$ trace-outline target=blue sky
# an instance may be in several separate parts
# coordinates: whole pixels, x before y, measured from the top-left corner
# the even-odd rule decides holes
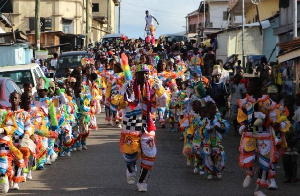
[[[128,36],[130,38],[136,38],[140,37],[144,38],[145,16],[145,10],[149,10],[149,11],[158,21],[160,25],[156,28],[156,37],[158,37],[162,34],[171,33],[177,33],[185,31],[186,21],[185,16],[189,13],[197,9],[199,5],[201,0],[121,0],[121,32]],[[118,32],[118,6],[116,12],[116,32]]]

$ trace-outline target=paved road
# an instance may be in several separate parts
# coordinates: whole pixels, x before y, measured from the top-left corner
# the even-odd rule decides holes
[[[20,185],[20,190],[10,190],[8,195],[70,195],[74,196],[81,195],[141,195],[183,195],[242,196],[253,195],[254,184],[247,188],[242,188],[242,182],[245,176],[243,171],[238,167],[238,153],[239,137],[234,137],[232,130],[228,133],[223,142],[227,156],[226,170],[223,173],[223,179],[210,181],[206,180],[204,176],[193,174],[193,169],[186,166],[185,159],[181,153],[183,145],[179,139],[179,133],[172,133],[164,129],[158,129],[157,134],[157,141],[158,153],[154,168],[152,172],[149,180],[147,193],[138,193],[136,185],[128,185],[126,181],[125,170],[125,163],[119,151],[118,146],[119,136],[120,130],[106,125],[104,120],[103,113],[98,116],[98,121],[100,129],[92,132],[88,140],[88,150],[79,152],[73,152],[71,157],[60,157],[52,166],[47,166],[46,170],[33,172],[33,180],[29,181]],[[279,189],[275,191],[264,190],[265,194],[275,196],[290,195],[300,195],[300,183],[296,184],[283,184],[283,171],[282,166],[278,170],[277,182]]]

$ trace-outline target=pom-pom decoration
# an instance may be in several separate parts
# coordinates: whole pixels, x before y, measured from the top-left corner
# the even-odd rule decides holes
[[[122,67],[125,77],[125,78],[127,82],[130,81],[131,81],[132,77],[131,71],[128,63],[128,58],[125,53],[122,53],[121,57],[121,61]]]
[[[190,143],[187,143],[184,147],[182,153],[185,157],[187,157],[191,155],[192,155],[192,147]]]

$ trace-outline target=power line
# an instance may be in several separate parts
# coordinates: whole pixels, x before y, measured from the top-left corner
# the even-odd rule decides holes
[[[158,15],[166,17],[174,17],[175,19],[175,17],[179,19],[180,18],[182,18],[180,16],[176,16],[164,15],[159,13],[154,15]],[[135,12],[135,13],[140,12],[138,13],[143,13],[143,11],[130,10],[122,8],[121,9],[121,10]]]
[[[156,11],[161,12],[163,12],[171,14],[182,15],[182,13],[178,13],[170,12],[162,10],[155,9],[149,8],[142,6],[131,3],[126,2],[122,1],[122,3],[128,4],[134,6],[147,9]]]

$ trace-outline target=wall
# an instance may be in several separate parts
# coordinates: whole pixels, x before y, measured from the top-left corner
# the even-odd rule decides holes
[[[198,16],[196,15],[194,16],[192,16],[188,18],[188,21],[189,25],[194,24],[198,24]],[[202,19],[201,21],[199,16],[199,23],[203,22],[202,21]]]
[[[106,18],[108,22],[109,28],[107,28],[107,24],[101,24],[100,22],[94,21],[93,22],[92,34],[93,38],[93,42],[98,41],[103,37],[106,33],[100,30],[102,30],[107,31],[111,33],[117,33],[115,32],[116,30],[116,10],[115,12],[116,7],[114,1],[112,0],[92,0],[92,3],[99,3],[99,12],[94,12],[91,14],[95,17],[97,17],[101,16]],[[107,6],[109,6],[109,15],[107,19],[107,16]]]
[[[225,61],[226,63],[228,57],[233,54],[238,54],[238,59],[242,60],[242,31],[240,28],[239,30],[233,31],[226,31],[217,35],[218,47],[217,51],[216,52],[216,58],[218,59],[222,59],[224,63]],[[244,34],[244,54],[247,55],[258,55],[263,53],[263,37],[264,36],[260,35],[259,27],[252,27],[250,28],[246,28]]]
[[[43,0],[40,5],[41,13],[41,17],[48,17],[52,18],[52,31],[62,31],[62,18],[72,19],[74,24],[74,34],[85,34],[85,11],[83,1],[85,4],[85,1],[81,0],[66,1],[56,0]],[[13,3],[13,11],[14,9],[13,18],[14,28],[26,32],[29,28],[29,17],[35,17],[35,0],[14,0]],[[91,15],[89,19],[91,25]]]
[[[279,0],[264,0],[266,1],[261,1],[258,5],[258,6],[260,21],[267,19],[273,16],[278,12],[279,12]],[[249,8],[251,9],[246,10],[246,23],[251,23],[256,22],[255,17],[257,14],[256,7],[254,4]],[[254,17],[254,22],[253,20]]]
[[[5,66],[21,64],[28,64],[32,58],[33,57],[33,53],[32,49],[29,49],[28,46],[22,45],[12,45],[10,46],[0,46],[0,66]]]
[[[227,19],[225,20],[223,20],[223,12],[227,11],[228,2],[216,2],[212,3],[211,1],[210,6],[210,22],[214,23],[213,24],[212,28],[223,28],[227,26]]]
[[[271,61],[275,61],[277,60],[276,56],[278,55],[278,48],[277,46],[274,52],[271,56],[271,54],[273,50],[276,45],[277,41],[277,35],[276,37],[273,33],[273,29],[279,27],[279,17],[275,17],[277,18],[270,20],[271,27],[270,25],[270,27],[263,30],[264,37],[262,38],[264,39],[263,44],[263,54],[269,59],[270,55],[271,57],[270,62]]]

